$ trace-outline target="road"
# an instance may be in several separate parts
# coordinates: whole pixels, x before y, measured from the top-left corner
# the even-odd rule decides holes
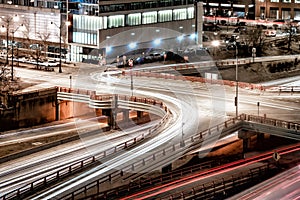
[[[235,109],[233,101],[235,94],[234,88],[224,86],[196,83],[185,81],[179,81],[163,79],[138,77],[133,77],[133,91],[130,86],[131,77],[107,75],[104,76],[101,69],[96,69],[88,66],[78,71],[76,75],[72,75],[74,79],[71,85],[75,88],[82,88],[97,91],[97,93],[116,93],[128,95],[132,93],[137,96],[148,97],[159,99],[165,102],[172,112],[173,116],[170,126],[166,128],[163,132],[153,139],[122,155],[110,160],[106,163],[74,179],[69,183],[65,183],[66,188],[62,185],[41,195],[36,197],[37,199],[42,197],[53,198],[61,195],[66,191],[77,187],[81,183],[86,183],[95,178],[110,171],[112,169],[116,169],[125,164],[130,165],[134,160],[146,155],[150,152],[158,149],[167,144],[178,141],[183,137],[187,137],[192,135],[197,132],[218,124],[228,117],[235,115]],[[239,113],[245,112],[248,114],[257,114],[257,102],[260,101],[260,114],[266,114],[270,117],[296,121],[300,122],[299,109],[299,102],[295,100],[290,101],[288,105],[281,100],[275,99],[273,94],[254,93],[254,92],[240,89],[239,98]],[[25,69],[17,68],[18,73],[24,81],[40,83],[34,88],[54,86],[63,86],[68,87],[70,84],[69,76],[65,74],[58,74],[38,71],[35,73]],[[151,169],[149,165],[143,169],[139,173],[145,170],[154,170],[162,166],[155,166]],[[179,158],[182,155],[177,155],[171,159]]]
[[[77,124],[82,123],[81,129],[85,127],[86,131],[95,132],[94,134],[72,142],[49,149],[45,150],[3,163],[0,164],[1,171],[0,174],[0,194],[4,194],[31,182],[36,179],[52,173],[62,168],[92,155],[96,155],[104,150],[126,141],[144,132],[147,132],[150,127],[157,123],[157,121],[153,121],[138,128],[137,127],[131,128],[121,131],[113,131],[107,132],[99,131],[96,124],[91,120],[80,120]],[[66,134],[73,130],[75,127],[75,131],[83,131],[78,128],[76,128],[75,123],[70,123],[66,124],[58,125],[52,127],[48,127],[33,129],[28,131],[14,132],[13,137],[18,137],[9,143],[18,142],[22,142],[26,139],[34,139],[38,140],[42,135]],[[2,138],[0,141],[0,145],[7,144],[8,140],[2,142]],[[12,134],[8,134],[6,139],[11,138]],[[23,135],[29,133],[31,135],[26,137]]]
[[[300,165],[298,165],[286,171],[253,187],[238,194],[228,199],[229,200],[260,200],[258,199],[271,200],[277,199],[284,200],[299,200],[300,198]]]

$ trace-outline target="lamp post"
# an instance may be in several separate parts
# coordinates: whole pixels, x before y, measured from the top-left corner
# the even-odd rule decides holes
[[[13,70],[14,64],[13,65],[14,53],[14,36],[15,32],[17,32],[20,27],[24,27],[24,25],[22,24],[14,30],[12,32],[12,61],[11,76],[11,81],[13,81],[14,74]],[[18,50],[18,47],[17,48]]]
[[[220,41],[218,40],[213,40],[212,43],[213,48],[214,47],[213,51],[213,55],[217,54],[216,53],[216,48],[220,45]]]
[[[236,78],[235,76],[236,80],[236,94],[235,99],[234,103],[235,101],[236,113],[236,117],[238,117],[238,52],[237,41],[235,40],[237,40],[236,36],[234,42],[235,46],[236,62]]]
[[[56,23],[52,22],[50,23],[56,26],[58,28],[59,28],[59,73],[62,73],[62,61],[61,57],[62,45],[61,37],[62,33],[60,32],[62,32],[61,28],[62,30],[61,19],[61,13],[60,16],[60,26],[57,25]]]

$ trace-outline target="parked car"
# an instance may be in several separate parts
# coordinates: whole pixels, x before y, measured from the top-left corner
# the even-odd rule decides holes
[[[276,35],[276,31],[274,30],[269,30],[265,31],[265,36],[268,37],[275,37]]]

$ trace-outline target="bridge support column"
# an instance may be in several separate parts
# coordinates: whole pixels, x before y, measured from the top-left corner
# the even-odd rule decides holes
[[[137,118],[138,120],[142,118],[144,113],[143,111],[137,111]]]
[[[254,133],[247,131],[243,130],[239,130],[238,133],[238,137],[243,140],[243,154],[244,154],[248,151],[249,147],[250,143],[249,145],[251,137],[255,135]]]
[[[264,133],[257,133],[257,144],[259,147],[263,145],[264,140],[265,136]]]
[[[102,112],[103,115],[107,116],[107,123],[110,128],[111,129],[112,129],[115,123],[115,121],[112,109],[103,109]]]
[[[55,104],[55,120],[58,121],[60,120],[60,105],[58,99]]]
[[[249,144],[249,139],[248,138],[244,138],[243,141],[243,154],[247,153],[248,152]]]
[[[163,167],[162,168],[162,173],[167,173],[172,171],[172,164],[169,164]]]
[[[128,122],[129,120],[129,110],[128,109],[124,109],[123,111],[122,109],[123,115],[123,122]]]

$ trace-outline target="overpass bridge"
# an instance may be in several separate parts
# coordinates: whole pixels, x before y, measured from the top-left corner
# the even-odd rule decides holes
[[[119,185],[121,182],[125,184],[139,178],[142,173],[139,172],[149,168],[156,169],[168,165],[184,155],[199,151],[203,144],[212,141],[216,141],[237,131],[239,132],[239,137],[245,141],[244,144],[246,150],[247,141],[249,137],[256,133],[266,133],[289,138],[299,140],[300,125],[296,123],[275,119],[266,118],[266,116],[262,117],[251,115],[243,114],[239,116],[228,120],[223,123],[200,132],[171,145],[163,144],[154,152],[136,157],[132,163],[126,165],[126,163],[118,170],[114,169],[107,172],[96,181],[84,186],[80,186],[69,194],[66,192],[61,199],[68,199],[95,191],[95,187],[105,189]],[[86,104],[95,109],[113,109],[117,107],[124,109],[133,109],[155,113],[162,118],[158,124],[151,128],[148,135],[140,135],[124,143],[116,145],[114,148],[108,149],[100,154],[87,158],[65,168],[55,173],[44,177],[32,183],[4,195],[0,199],[5,199],[24,198],[29,195],[56,182],[62,181],[62,178],[73,174],[80,169],[84,169],[96,161],[104,162],[112,158],[117,155],[121,155],[127,150],[134,149],[145,142],[150,140],[167,126],[165,125],[172,120],[172,112],[163,101],[147,98],[139,98],[137,97],[112,94],[102,95],[98,94],[94,91],[65,88],[58,88],[57,99],[61,101],[67,101],[80,102]],[[103,191],[97,189],[97,194]],[[102,183],[107,186],[102,188]]]

